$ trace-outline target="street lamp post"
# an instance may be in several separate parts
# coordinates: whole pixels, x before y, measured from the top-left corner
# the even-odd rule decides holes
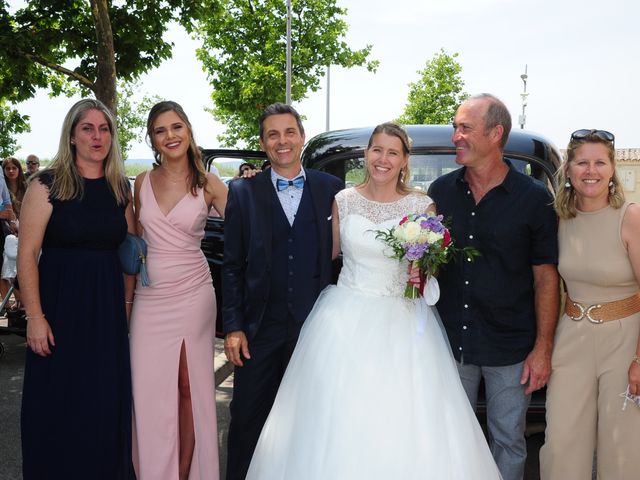
[[[527,105],[527,98],[529,94],[527,92],[527,81],[528,77],[527,72],[527,65],[525,65],[525,72],[519,77],[523,80],[524,88],[522,95],[521,93],[522,101],[522,113],[519,118],[520,128],[524,129],[525,124],[526,120],[525,110]]]
[[[330,131],[330,65],[328,65],[327,68],[327,81],[326,86],[327,90],[326,97],[326,131]]]
[[[291,78],[292,74],[291,67],[291,0],[287,0],[287,18],[286,37],[287,35],[286,44],[286,104],[291,106]]]

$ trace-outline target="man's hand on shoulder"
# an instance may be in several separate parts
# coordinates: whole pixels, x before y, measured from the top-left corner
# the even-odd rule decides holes
[[[245,334],[242,330],[238,330],[226,334],[224,342],[224,348],[227,358],[236,366],[243,366],[242,358],[249,359],[251,358],[248,346],[248,341]]]

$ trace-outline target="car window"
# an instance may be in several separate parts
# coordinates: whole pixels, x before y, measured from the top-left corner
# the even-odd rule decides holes
[[[409,185],[414,188],[427,191],[431,183],[436,179],[441,176],[459,168],[455,161],[455,155],[451,154],[415,154],[410,157],[410,176]],[[345,186],[348,187],[356,185],[362,182],[365,176],[365,166],[363,156],[345,160],[344,158],[337,159],[324,165],[324,170],[329,171],[335,174],[336,169],[330,164],[337,162],[344,165],[344,172]],[[515,169],[528,175],[536,173],[540,175],[544,175],[542,169],[538,168],[533,168],[529,162],[518,159],[510,159]],[[537,175],[533,175],[539,178],[541,178]]]

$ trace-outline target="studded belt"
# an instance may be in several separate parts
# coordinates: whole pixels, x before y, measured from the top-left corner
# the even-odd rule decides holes
[[[617,301],[599,304],[585,305],[573,301],[567,296],[565,304],[565,312],[573,321],[579,321],[585,318],[592,323],[598,324],[627,317],[640,311],[640,292],[630,297]]]

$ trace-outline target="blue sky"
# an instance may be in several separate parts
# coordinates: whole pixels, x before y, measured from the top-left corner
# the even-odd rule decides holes
[[[638,82],[640,35],[636,22],[640,16],[640,4],[627,0],[594,1],[441,0],[338,0],[338,4],[348,9],[347,21],[350,26],[346,39],[353,49],[373,44],[372,56],[382,64],[375,75],[362,68],[348,70],[335,67],[331,69],[331,129],[374,125],[398,116],[405,105],[409,83],[418,79],[417,71],[442,47],[449,53],[458,52],[466,91],[470,93],[491,92],[503,99],[511,111],[516,129],[521,108],[522,74],[528,63],[528,99],[526,128],[546,136],[560,148],[565,148],[570,133],[577,128],[605,128],[616,134],[616,147],[640,147]],[[215,136],[223,130],[203,108],[211,105],[210,88],[193,52],[198,45],[176,28],[168,34],[175,43],[174,58],[141,80],[142,91],[180,102],[191,118],[198,143],[207,148],[219,146]],[[22,112],[31,115],[32,132],[18,138],[22,147],[16,154],[22,158],[31,152],[49,158],[55,153],[62,120],[73,99],[51,99],[44,93],[19,107]],[[321,90],[294,106],[308,118],[305,124],[308,138],[325,130],[326,119],[326,87],[323,79]],[[143,142],[132,149],[130,158],[150,157],[149,148]]]

